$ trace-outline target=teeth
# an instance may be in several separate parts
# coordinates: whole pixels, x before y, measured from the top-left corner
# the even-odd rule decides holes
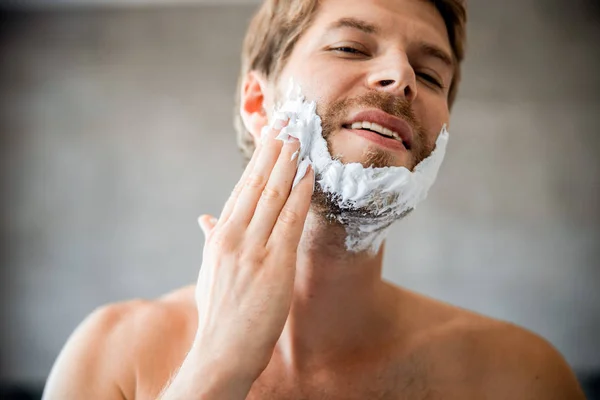
[[[395,132],[381,126],[379,124],[366,121],[361,122],[355,122],[351,124],[351,129],[368,129],[376,132],[388,137],[392,137],[401,140],[400,136]]]
[[[384,132],[384,128],[381,126],[375,123],[371,123],[371,130],[372,130],[381,134],[385,133]]]

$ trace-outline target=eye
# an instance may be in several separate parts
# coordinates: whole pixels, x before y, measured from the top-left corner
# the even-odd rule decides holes
[[[364,52],[353,47],[347,46],[340,46],[342,47],[337,47],[330,49],[333,51],[350,54],[357,55],[366,55]]]
[[[443,89],[444,87],[443,83],[441,82],[436,78],[429,74],[422,72],[417,73],[417,77],[418,76],[427,81],[427,82],[436,86]]]

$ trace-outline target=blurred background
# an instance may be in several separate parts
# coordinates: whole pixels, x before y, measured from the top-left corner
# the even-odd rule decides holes
[[[217,214],[243,169],[232,126],[233,102],[242,40],[250,18],[260,1],[62,0],[1,1],[0,34],[0,202],[1,272],[0,398],[37,398],[60,348],[83,318],[101,304],[135,298],[152,298],[196,280],[204,240],[195,220],[200,213]],[[598,2],[579,0],[469,0],[469,45],[459,97],[452,114],[448,155],[428,200],[414,214],[394,227],[388,241],[384,275],[390,281],[451,303],[524,326],[553,342],[577,373],[591,398],[597,398],[600,367],[600,141],[600,17]]]

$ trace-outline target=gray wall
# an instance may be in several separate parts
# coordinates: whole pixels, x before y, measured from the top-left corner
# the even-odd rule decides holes
[[[151,298],[195,280],[201,260],[202,236],[195,222],[199,213],[217,213],[241,171],[241,160],[236,149],[231,117],[241,41],[253,7],[216,7],[59,11],[4,15],[0,28],[0,129],[2,133],[2,236],[8,244],[2,258],[2,380],[44,380],[61,346],[78,323],[98,305],[136,297]],[[578,371],[600,367],[600,250],[600,176],[598,172],[600,90],[598,30],[584,4],[571,0],[569,9],[549,0],[510,0],[501,1],[471,1],[470,44],[459,101],[454,108],[449,152],[437,185],[419,210],[393,230],[386,255],[385,278],[446,301],[528,327],[552,341]]]

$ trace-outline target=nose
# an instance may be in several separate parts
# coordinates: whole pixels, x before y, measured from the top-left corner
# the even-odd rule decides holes
[[[411,103],[417,98],[417,89],[415,73],[405,53],[389,55],[386,59],[382,59],[372,70],[367,79],[367,83],[369,88],[389,93],[404,98]]]

